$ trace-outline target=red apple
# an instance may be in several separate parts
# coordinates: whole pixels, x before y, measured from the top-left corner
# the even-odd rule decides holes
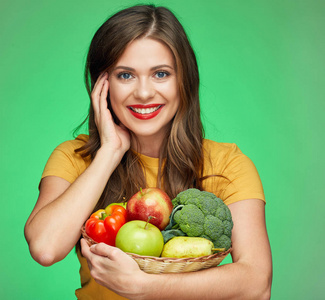
[[[131,198],[127,203],[127,217],[128,221],[134,220],[138,220],[147,221],[150,216],[153,217],[149,222],[161,230],[165,229],[169,222],[169,217],[173,209],[173,205],[169,196],[165,192],[158,188],[147,188],[145,189],[140,189],[140,191],[133,196]]]

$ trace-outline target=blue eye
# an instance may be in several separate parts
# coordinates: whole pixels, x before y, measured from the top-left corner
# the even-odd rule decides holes
[[[126,72],[118,74],[118,78],[125,79],[123,80],[128,80],[132,78],[132,75],[129,73],[124,73]]]
[[[158,78],[161,79],[166,77],[170,74],[164,71],[159,71],[154,75]]]

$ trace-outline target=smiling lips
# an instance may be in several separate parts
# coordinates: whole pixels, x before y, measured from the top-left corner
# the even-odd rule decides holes
[[[164,105],[158,104],[153,104],[149,105],[136,105],[128,106],[128,108],[132,114],[134,116],[139,119],[143,120],[147,120],[153,118],[157,115],[158,115]]]

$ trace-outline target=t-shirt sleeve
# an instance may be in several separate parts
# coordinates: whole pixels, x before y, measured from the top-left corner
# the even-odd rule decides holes
[[[75,181],[77,177],[81,175],[83,171],[87,168],[89,161],[83,159],[79,154],[75,153],[75,149],[81,146],[80,142],[75,140],[73,141],[67,141],[63,143],[56,147],[50,156],[46,164],[43,172],[41,178],[49,176],[56,176],[64,179],[71,183]]]
[[[251,159],[242,153],[236,144],[216,144],[212,148],[210,154],[210,167],[207,168],[207,175],[214,175],[206,180],[205,185],[207,189],[209,189],[225,202],[224,203],[228,205],[241,200],[257,198],[265,202],[265,197],[261,180],[257,170]]]

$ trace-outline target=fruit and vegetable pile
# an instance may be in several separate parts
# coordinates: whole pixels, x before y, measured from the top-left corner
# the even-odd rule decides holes
[[[214,253],[228,250],[231,246],[231,234],[233,226],[231,212],[224,202],[211,193],[192,188],[179,193],[172,201],[164,191],[157,188],[147,188],[139,191],[125,203],[114,203],[92,214],[85,224],[85,233],[96,242],[103,242],[109,245],[117,247],[126,252],[144,256],[179,258],[199,257],[211,255]]]

